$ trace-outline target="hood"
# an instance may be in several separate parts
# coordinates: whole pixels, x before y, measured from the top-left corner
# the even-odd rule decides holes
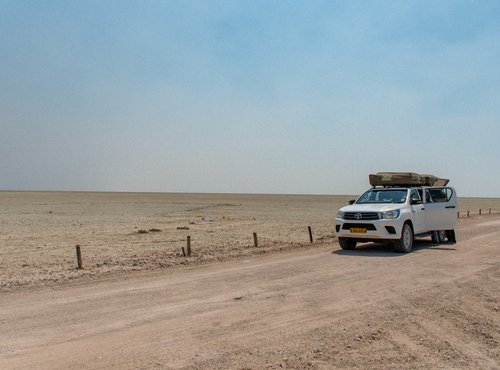
[[[372,203],[370,204],[355,204],[342,207],[339,211],[346,212],[380,212],[389,211],[393,210],[400,209],[404,206],[404,203],[398,203],[382,204]]]

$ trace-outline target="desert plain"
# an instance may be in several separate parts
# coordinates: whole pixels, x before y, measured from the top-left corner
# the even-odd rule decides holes
[[[341,251],[334,232],[335,211],[355,196],[129,193],[21,192],[1,191],[0,196],[0,368],[146,368],[223,368],[246,369],[276,368],[313,369],[348,368],[475,368],[500,369],[500,198],[459,198],[458,243],[435,245],[428,240],[418,240],[411,254],[395,254],[388,246],[369,244],[352,251]],[[76,269],[75,245],[82,250],[83,269]],[[188,235],[191,241],[191,256],[185,256]],[[308,226],[312,229],[313,243],[309,238]],[[254,245],[253,233],[257,234],[258,246]]]

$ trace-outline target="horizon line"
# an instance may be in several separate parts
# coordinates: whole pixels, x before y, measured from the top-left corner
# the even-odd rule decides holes
[[[36,193],[105,193],[113,194],[111,193],[120,194],[181,194],[204,195],[221,195],[266,196],[347,196],[357,196],[357,194],[338,194],[330,193],[332,194],[318,193],[255,193],[233,192],[198,192],[162,191],[124,191],[102,190],[35,190],[29,189],[31,190],[0,189],[0,192],[23,192],[27,193],[31,192]],[[460,196],[459,194],[458,198],[482,198],[486,199],[489,198],[500,199],[500,196]]]

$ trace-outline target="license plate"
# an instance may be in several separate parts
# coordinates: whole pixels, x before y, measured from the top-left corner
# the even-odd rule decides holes
[[[350,228],[350,232],[353,233],[366,233],[367,229],[365,228]]]

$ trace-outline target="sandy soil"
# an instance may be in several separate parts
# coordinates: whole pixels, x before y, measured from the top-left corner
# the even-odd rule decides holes
[[[316,203],[309,198],[291,199],[250,198],[230,206],[226,198],[191,212],[191,204],[179,204],[179,209],[156,215],[158,206],[154,200],[146,206],[136,204],[134,214],[130,214],[136,194],[123,203],[123,197],[95,212],[89,202],[86,208],[71,195],[67,203],[56,205],[50,199],[33,207],[33,201],[2,203],[2,236],[0,308],[0,362],[2,368],[248,368],[381,368],[500,368],[500,262],[499,257],[500,215],[476,216],[458,221],[458,244],[437,246],[420,240],[411,254],[400,255],[381,245],[369,245],[353,251],[340,250],[330,230],[333,197],[328,204],[321,196]],[[203,247],[197,256],[185,258],[176,251],[164,253],[169,244],[155,243],[156,238],[178,237],[179,213],[190,230],[216,230],[218,240],[226,234],[227,244]],[[86,270],[80,272],[74,268],[74,247],[69,241],[92,230],[99,232],[87,244]],[[131,252],[148,262],[155,261],[154,252],[172,264],[131,271],[128,257]],[[94,243],[102,244],[97,250],[121,261],[115,270],[100,263],[90,252]],[[251,247],[252,241],[248,233],[259,225],[271,235],[259,248]],[[303,220],[312,225],[322,239],[310,245]],[[138,229],[161,228],[161,233],[137,234]],[[240,234],[230,226],[245,225],[249,227]],[[142,238],[131,247],[126,244],[134,238]],[[113,247],[121,246],[120,253],[104,249]],[[72,218],[76,225],[61,222]],[[289,245],[288,238],[300,240]],[[33,254],[24,253],[35,247]],[[159,223],[164,218],[172,222]]]
[[[350,197],[324,196],[209,195],[203,194],[152,194],[122,193],[0,192],[0,290],[31,286],[49,285],[69,280],[99,278],[140,271],[170,268],[177,266],[195,265],[288,249],[305,247],[310,248],[308,226],[312,227],[315,240],[333,240],[333,217],[337,208],[346,203]],[[81,245],[84,267],[82,271],[76,270],[75,244]],[[182,247],[187,248],[187,236],[191,237],[193,255],[190,259],[183,258]],[[253,247],[253,232],[258,234],[259,249]]]

